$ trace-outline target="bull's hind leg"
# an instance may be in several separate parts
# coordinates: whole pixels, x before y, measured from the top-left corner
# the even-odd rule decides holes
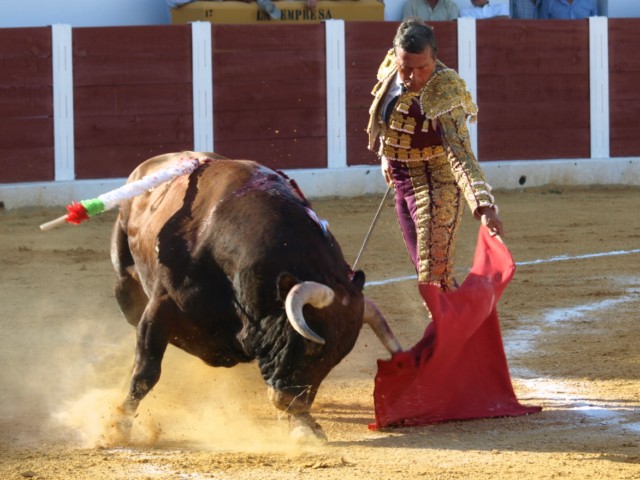
[[[136,411],[141,401],[158,382],[161,372],[161,363],[168,344],[171,332],[171,325],[177,314],[177,308],[173,302],[165,296],[161,296],[150,301],[143,313],[137,328],[136,352],[134,366],[128,394],[122,405],[123,418],[119,422],[118,428],[123,438],[128,439]]]
[[[115,296],[120,308],[128,323],[134,326],[137,326],[146,307],[148,299],[142,287],[138,281],[132,277],[132,271],[134,263],[129,247],[126,233],[119,218],[115,223],[112,233],[111,250],[111,260],[117,275],[115,287]]]
[[[119,275],[116,280],[115,289],[115,296],[119,306],[128,323],[134,326],[138,325],[148,302],[147,296],[139,283],[129,275],[125,274],[124,276]]]

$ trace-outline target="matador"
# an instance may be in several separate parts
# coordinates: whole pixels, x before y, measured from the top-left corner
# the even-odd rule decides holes
[[[467,120],[475,120],[478,111],[464,82],[455,71],[447,67],[437,59],[437,46],[432,29],[420,19],[410,18],[402,22],[394,39],[394,48],[388,52],[378,71],[368,127],[369,149],[376,150],[376,139],[380,140],[377,150],[385,177],[395,188],[396,213],[405,242],[418,276],[418,281],[436,285],[445,291],[455,289],[454,264],[456,237],[466,201],[475,217],[488,227],[492,234],[502,234],[502,225],[491,189],[471,148]]]

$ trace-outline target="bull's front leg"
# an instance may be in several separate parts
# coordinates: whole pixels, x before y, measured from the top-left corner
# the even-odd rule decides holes
[[[325,433],[309,412],[318,388],[313,388],[309,386],[305,388],[300,387],[296,388],[290,388],[285,391],[269,387],[268,392],[269,399],[275,407],[286,413],[288,417],[290,434],[295,440],[304,442],[311,441],[327,441],[328,439]]]
[[[140,403],[156,384],[160,377],[162,360],[168,344],[171,331],[171,325],[176,316],[177,308],[173,302],[164,295],[149,302],[137,327],[137,335],[135,361],[128,394],[121,407],[121,415],[116,424],[119,436],[125,441],[129,439],[134,417]]]
[[[296,440],[304,442],[313,441],[327,441],[328,439],[320,424],[316,422],[309,412],[302,412],[304,413],[292,414],[289,415],[289,430],[291,437]]]

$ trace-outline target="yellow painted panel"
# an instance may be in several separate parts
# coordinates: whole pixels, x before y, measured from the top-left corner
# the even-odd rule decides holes
[[[384,21],[384,4],[378,0],[319,0],[316,9],[311,10],[306,7],[306,2],[302,0],[281,0],[273,3],[282,11],[282,18],[278,20],[272,20],[267,13],[259,9],[255,2],[247,3],[240,1],[197,1],[177,8],[171,9],[172,23],[176,24],[187,23],[195,21],[206,21],[216,24],[284,23],[288,24],[305,23],[317,23],[324,20],[335,19],[341,19],[351,21]]]

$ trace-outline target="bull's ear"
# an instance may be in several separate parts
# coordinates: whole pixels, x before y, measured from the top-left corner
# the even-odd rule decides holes
[[[363,290],[365,282],[365,275],[363,271],[362,270],[359,270],[355,271],[352,278],[352,282],[354,286],[355,286],[361,291]]]
[[[278,277],[277,282],[277,292],[279,300],[284,302],[289,292],[296,284],[300,283],[300,281],[292,275],[286,272],[282,272]]]

